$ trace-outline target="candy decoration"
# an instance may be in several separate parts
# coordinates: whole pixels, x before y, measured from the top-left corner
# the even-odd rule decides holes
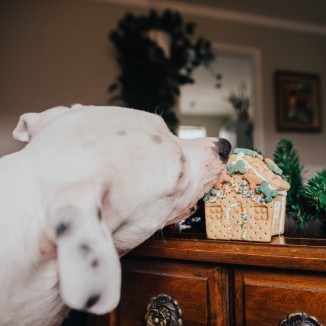
[[[256,151],[244,148],[235,148],[233,151],[234,154],[237,154],[242,153],[246,155],[248,155],[254,157],[258,157],[259,155]]]
[[[270,188],[268,183],[267,182],[263,182],[260,186],[256,187],[256,191],[259,193],[263,194],[265,197],[265,201],[268,203],[272,202],[273,198],[275,198],[278,194],[278,192],[274,189],[272,189]]]
[[[242,239],[245,239],[247,232],[247,222],[248,218],[247,213],[245,206],[241,201],[239,207],[240,205],[241,213],[242,220],[238,222],[239,227],[240,226],[242,234]]]
[[[238,194],[242,194],[246,198],[250,198],[253,202],[263,204],[267,203],[266,202],[264,198],[264,194],[262,193],[258,193],[257,194],[255,190],[250,189],[248,182],[242,178],[242,182],[240,184],[234,181],[231,181],[227,183],[224,183],[221,189],[220,190],[215,189],[215,195],[212,195],[210,190],[210,195],[205,195],[203,199],[206,202],[212,203],[216,203],[219,199],[225,198],[230,193],[234,192]]]
[[[270,161],[269,162],[265,162],[267,163],[267,167],[273,172],[278,175],[282,177],[283,173],[283,172],[274,162]]]
[[[235,164],[231,163],[227,164],[227,172],[230,176],[235,173],[245,174],[246,172],[245,162],[242,160],[238,160]]]

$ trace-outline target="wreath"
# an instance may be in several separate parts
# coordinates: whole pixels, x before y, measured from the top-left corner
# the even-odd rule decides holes
[[[194,82],[192,75],[193,71],[201,65],[208,66],[215,57],[210,42],[202,37],[194,38],[196,26],[193,22],[184,22],[180,13],[167,10],[161,13],[152,10],[146,15],[136,15],[128,13],[118,22],[118,27],[109,34],[109,38],[116,48],[117,61],[120,68],[120,74],[113,83],[109,86],[108,90],[111,95],[111,102],[122,101],[126,106],[159,114],[163,117],[173,132],[179,122],[173,108],[180,93],[180,86]],[[150,36],[150,32],[156,30],[166,33],[169,38],[169,56]]]

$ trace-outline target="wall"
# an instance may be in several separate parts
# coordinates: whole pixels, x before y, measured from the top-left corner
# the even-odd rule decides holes
[[[326,85],[326,62],[325,58],[326,50],[326,36],[301,33],[279,29],[264,28],[255,26],[200,18],[196,18],[200,32],[208,38],[213,39],[217,42],[234,44],[256,48],[260,49],[262,57],[262,69],[263,109],[265,154],[271,157],[277,143],[280,138],[287,138],[292,140],[300,155],[302,163],[305,167],[306,173],[305,180],[315,172],[326,166],[326,111],[325,107],[326,101],[325,91]],[[275,70],[290,70],[316,73],[321,76],[322,114],[322,119],[323,131],[320,133],[288,133],[276,131],[276,124],[274,94],[274,74]],[[196,17],[190,17],[191,20]]]
[[[12,140],[10,135],[20,114],[30,111],[40,111],[46,108],[60,104],[69,105],[76,102],[88,104],[106,105],[108,100],[106,89],[118,72],[114,57],[113,49],[107,38],[109,30],[115,27],[118,20],[124,14],[126,7],[82,0],[13,0],[0,2],[0,40],[1,44],[0,59],[0,156],[19,148],[20,144]],[[323,108],[323,132],[318,134],[282,133],[277,132],[275,126],[273,73],[277,69],[281,69],[319,73],[322,79],[322,103],[326,103],[325,93],[326,67],[326,37],[322,35],[302,33],[278,29],[267,28],[195,16],[185,17],[198,23],[198,32],[213,41],[257,48],[261,50],[263,74],[263,103],[265,150],[267,155],[271,155],[278,140],[285,137],[291,139],[299,151],[303,164],[318,168],[326,165],[326,114]]]
[[[0,2],[0,72],[0,156],[19,148],[21,144],[11,139],[11,133],[14,128],[20,114],[27,112],[37,112],[56,105],[69,105],[75,103],[105,105],[108,101],[107,87],[114,79],[118,72],[112,48],[108,39],[108,32],[116,26],[117,21],[124,13],[126,9],[91,2],[84,0],[14,0]]]

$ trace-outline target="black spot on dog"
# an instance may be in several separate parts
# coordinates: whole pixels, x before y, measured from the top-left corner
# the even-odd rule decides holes
[[[91,296],[87,299],[85,306],[85,309],[88,309],[94,306],[99,300],[101,296],[101,294],[95,294]]]
[[[152,141],[156,143],[157,144],[161,144],[162,142],[162,138],[159,136],[155,134],[152,134],[151,137]]]
[[[99,263],[99,260],[95,258],[95,259],[92,260],[91,265],[94,269],[95,268],[98,267]]]
[[[97,209],[97,215],[100,222],[102,219],[102,212],[100,208]]]
[[[71,205],[66,205],[68,206],[60,207],[56,212],[56,217],[60,222],[57,224],[56,229],[56,235],[59,237],[65,235],[70,231],[73,229],[73,220],[79,215],[79,211],[75,206]]]
[[[87,244],[81,244],[80,247],[80,249],[84,256],[86,256],[92,251],[91,247]]]
[[[57,237],[61,237],[62,236],[68,232],[70,228],[70,224],[67,222],[61,222],[57,225],[56,230]]]
[[[118,130],[116,134],[119,136],[125,136],[127,132],[124,130],[119,130],[119,132]]]

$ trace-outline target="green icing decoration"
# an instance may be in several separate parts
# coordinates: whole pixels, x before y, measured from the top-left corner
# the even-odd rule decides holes
[[[208,193],[204,195],[203,200],[205,202],[209,202],[210,196],[216,196],[217,194],[217,189],[215,188],[211,188],[213,189],[210,189]]]
[[[263,194],[265,197],[265,201],[268,203],[272,202],[273,198],[275,198],[278,194],[278,192],[277,191],[270,188],[268,183],[267,182],[263,182],[260,186],[256,187],[256,191],[259,193]]]
[[[246,155],[254,157],[258,157],[259,154],[256,151],[244,148],[235,148],[233,151],[234,154],[244,153]]]
[[[217,194],[217,190],[214,188],[212,188],[209,192],[208,194],[211,195],[215,196]]]
[[[283,171],[274,163],[269,163],[268,162],[267,167],[276,174],[280,175],[281,176],[283,175]]]
[[[208,202],[209,200],[209,195],[207,194],[205,194],[203,198],[204,203],[205,202]]]
[[[239,160],[234,164],[231,163],[227,164],[227,174],[231,176],[232,174],[237,173],[245,174],[246,172],[245,164],[243,160]]]

